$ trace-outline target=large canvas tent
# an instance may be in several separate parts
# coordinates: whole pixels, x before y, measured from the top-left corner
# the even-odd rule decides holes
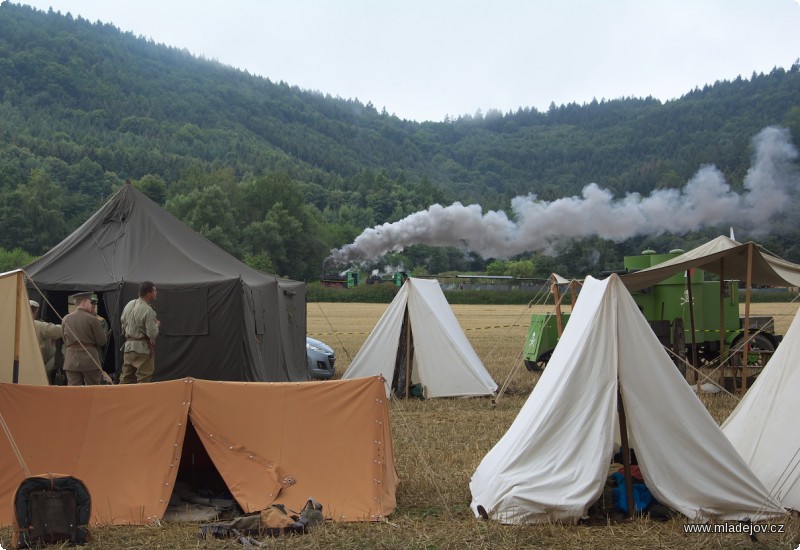
[[[636,291],[653,285],[671,276],[693,268],[697,268],[732,279],[766,285],[781,286],[800,286],[800,266],[774,256],[756,243],[740,243],[725,236],[720,236],[687,252],[649,268],[622,276],[622,280],[629,291]]]
[[[671,276],[691,269],[698,268],[718,275],[721,279],[741,281],[745,283],[745,308],[742,326],[744,334],[745,348],[744,355],[750,345],[749,334],[759,326],[751,323],[750,314],[751,288],[755,284],[777,286],[800,286],[800,266],[777,257],[754,242],[740,243],[723,235],[715,239],[657,265],[623,276],[622,281],[631,292],[643,289]],[[747,362],[741,371],[742,389],[746,389],[747,383]],[[720,318],[720,339],[724,337],[724,319]],[[725,349],[721,340],[719,349]]]
[[[787,508],[800,510],[800,412],[800,321],[799,313],[794,319],[781,344],[754,383],[722,426],[723,432],[767,488],[776,493]]]
[[[481,505],[492,519],[511,524],[580,520],[602,493],[615,447],[615,432],[618,428],[618,398],[626,412],[629,446],[634,449],[644,480],[657,500],[694,520],[758,519],[784,512],[778,502],[772,498],[727,439],[675,367],[616,274],[603,281],[587,277],[571,317],[544,373],[508,431],[481,461],[470,482],[473,512]]]
[[[112,353],[103,367],[112,372],[121,369],[119,317],[125,304],[136,297],[140,282],[153,281],[159,290],[155,305],[161,325],[156,345],[155,381],[190,376],[203,379],[241,381],[296,381],[308,379],[305,354],[306,311],[304,283],[279,278],[256,271],[219,248],[168,213],[130,184],[126,184],[80,227],[42,257],[24,268],[35,291],[44,293],[43,308],[51,304],[63,316],[67,311],[68,294],[80,290],[94,291],[101,296],[101,313],[110,321],[114,338],[107,348]]]
[[[493,394],[497,387],[462,330],[437,281],[409,277],[386,310],[344,374],[343,379],[380,375],[397,386],[397,394],[404,394],[405,374],[410,371],[410,384],[422,384],[424,397],[480,396]],[[387,385],[387,394],[391,390]]]
[[[23,274],[21,270],[0,273],[0,337],[3,343],[0,347],[0,382],[11,382],[25,384],[48,385],[41,352],[39,348]]]
[[[181,469],[191,467],[192,461],[183,448],[191,425],[205,452],[244,512],[258,511],[276,502],[298,511],[310,496],[323,504],[325,516],[336,521],[377,521],[394,511],[397,482],[387,404],[383,391],[383,382],[375,377],[361,380],[294,383],[213,382],[190,379],[129,386],[46,387],[0,384],[0,416],[9,430],[0,433],[0,499],[9,505],[0,506],[0,526],[13,523],[11,503],[18,485],[31,474],[58,473],[72,476],[84,482],[91,496],[91,524],[149,524],[163,516]]]

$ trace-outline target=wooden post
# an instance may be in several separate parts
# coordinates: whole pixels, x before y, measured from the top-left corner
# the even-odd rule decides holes
[[[747,373],[749,350],[749,327],[750,307],[751,295],[752,273],[753,251],[753,244],[751,241],[748,245],[747,254],[746,299],[744,325],[744,342],[742,368],[742,377],[741,392],[745,393],[747,389]]]
[[[577,285],[577,281],[573,279],[571,282],[571,307],[574,309],[576,299]]]
[[[406,365],[405,388],[405,397],[407,400],[410,396],[410,386],[411,364],[411,332],[410,319],[408,310],[408,306],[406,306],[405,314],[406,336]]]
[[[725,292],[724,265],[724,257],[720,259],[720,280],[719,303],[719,317],[720,323],[719,346],[719,366],[720,370],[719,381],[719,386],[724,387],[725,355],[725,339],[724,296]]]
[[[695,369],[699,368],[698,361],[695,327],[694,310],[691,274],[691,270],[687,269],[686,274],[690,319],[692,350],[692,364]],[[699,373],[695,370],[695,376],[698,393],[700,392],[701,380]]]
[[[559,339],[563,332],[563,325],[562,321],[560,304],[561,298],[559,294],[558,286],[556,282],[554,281],[551,287],[552,292],[554,297],[556,318],[557,324],[557,328]]]
[[[624,477],[626,486],[626,495],[628,507],[628,517],[633,516],[635,510],[634,505],[630,457],[630,450],[628,438],[626,417],[622,398],[619,379],[617,380],[618,412],[621,441],[621,447],[620,451],[622,456]]]

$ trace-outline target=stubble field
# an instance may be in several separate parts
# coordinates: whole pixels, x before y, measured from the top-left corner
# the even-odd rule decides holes
[[[396,463],[400,479],[397,511],[385,522],[378,524],[326,524],[305,535],[278,539],[262,539],[266,547],[291,548],[405,549],[462,548],[516,549],[521,548],[796,548],[800,542],[800,521],[796,516],[782,521],[785,533],[760,535],[755,543],[743,534],[684,534],[684,517],[660,523],[645,518],[599,526],[567,525],[507,526],[475,519],[470,510],[469,479],[483,457],[509,427],[539,377],[521,367],[521,353],[531,313],[549,311],[545,306],[481,306],[453,305],[453,310],[473,347],[499,386],[508,386],[496,404],[487,398],[392,401],[390,407]],[[308,303],[308,333],[334,347],[337,352],[337,377],[341,376],[385,310],[386,304]],[[93,529],[94,541],[85,548],[150,548],[173,549],[196,548],[239,548],[243,546],[235,540],[197,540],[198,524],[166,524],[146,527],[103,527]],[[753,304],[751,315],[774,315],[778,334],[784,334],[797,311],[797,304]],[[716,421],[724,421],[738,399],[721,393],[701,397]],[[0,530],[0,542],[7,548],[10,530]]]

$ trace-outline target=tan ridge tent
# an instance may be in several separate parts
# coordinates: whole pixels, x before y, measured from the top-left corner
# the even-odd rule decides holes
[[[41,353],[38,344],[23,273],[20,269],[5,273],[0,273],[0,339],[4,342],[0,346],[0,382],[16,382],[22,384],[44,385],[48,384]]]
[[[0,384],[0,412],[9,432],[0,433],[0,502],[0,526],[13,524],[11,503],[18,485],[31,474],[54,473],[70,475],[83,481],[91,496],[92,524],[148,524],[163,516],[177,479],[190,467],[184,448],[190,427],[233,496],[245,512],[259,511],[276,502],[298,511],[310,496],[323,504],[325,516],[335,521],[377,521],[389,515],[395,508],[396,474],[387,404],[381,379],[374,377],[360,380],[294,383],[257,383],[205,381],[190,379],[126,386],[42,387]]]
[[[390,381],[397,395],[405,395],[407,378],[410,384],[422,384],[424,397],[480,396],[491,395],[497,390],[497,386],[467,339],[445,297],[438,281],[409,277],[386,310],[344,374],[344,379],[379,375]]]
[[[742,459],[678,372],[617,275],[612,275],[602,282],[588,276],[567,326],[541,378],[507,432],[483,459],[471,479],[472,508],[477,517],[481,505],[491,519],[512,524],[579,521],[602,493],[615,447],[615,431],[620,425],[617,410],[619,398],[624,406],[630,448],[634,449],[646,485],[658,501],[696,521],[751,519],[756,520],[783,514],[783,510]]]

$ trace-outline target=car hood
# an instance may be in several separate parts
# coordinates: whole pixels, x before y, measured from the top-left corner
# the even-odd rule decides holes
[[[324,343],[320,341],[310,337],[306,337],[307,344],[311,344],[324,350],[328,353],[334,353],[334,351],[331,347]]]

